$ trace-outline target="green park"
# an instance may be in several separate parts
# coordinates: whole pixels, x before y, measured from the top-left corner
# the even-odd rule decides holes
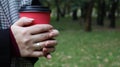
[[[51,11],[51,19],[50,24],[54,26],[54,28],[58,29],[60,33],[58,37],[54,38],[58,41],[55,52],[51,53],[52,57],[50,60],[47,59],[43,57],[41,59],[41,56],[37,62],[36,61],[35,67],[120,67],[120,6],[120,0],[41,0],[43,5],[46,6],[50,7]]]

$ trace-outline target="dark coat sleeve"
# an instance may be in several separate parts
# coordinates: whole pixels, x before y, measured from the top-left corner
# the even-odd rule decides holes
[[[11,56],[11,46],[10,45],[12,44],[10,40],[10,30],[6,29],[4,30],[0,30],[0,66],[9,67],[10,67],[10,61],[11,59],[10,60]]]

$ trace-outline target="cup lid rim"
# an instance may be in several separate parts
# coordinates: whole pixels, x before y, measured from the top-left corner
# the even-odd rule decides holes
[[[52,11],[48,8],[50,7],[45,7],[36,5],[32,6],[34,5],[30,6],[28,6],[20,7],[22,8],[18,11],[23,12],[34,12],[32,11],[37,12],[50,12]]]

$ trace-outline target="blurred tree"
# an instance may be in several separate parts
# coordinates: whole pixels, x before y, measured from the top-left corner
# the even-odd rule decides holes
[[[105,25],[104,24],[104,20],[106,15],[106,5],[105,0],[99,0],[95,3],[97,3],[97,9],[96,7],[97,11],[97,24],[101,26]]]
[[[71,0],[71,5],[72,17],[73,20],[78,20],[78,15],[77,17],[78,13],[78,10],[80,6],[80,2],[82,1],[78,0],[74,1],[75,0]]]
[[[118,3],[119,5],[119,0],[110,0],[110,9],[109,14],[110,26],[109,24],[110,28],[115,28],[116,26],[116,22],[115,24],[116,20],[116,14],[115,16],[118,6],[119,6]]]
[[[83,2],[81,5],[81,18],[83,18],[84,19],[86,15],[87,10],[86,12],[86,10],[88,6],[89,5],[85,5],[89,3],[85,2]]]
[[[55,11],[54,13],[56,17],[56,20],[59,21],[61,17],[62,18],[63,18],[67,16],[71,16],[73,20],[83,19],[84,20],[85,28],[86,31],[91,31],[92,29],[92,19],[93,7],[95,11],[96,10],[97,11],[96,15],[97,13],[97,24],[101,26],[105,25],[104,24],[104,20],[106,16],[109,16],[110,23],[110,27],[114,28],[115,26],[115,17],[116,13],[120,13],[119,12],[118,8],[120,9],[120,7],[117,6],[119,5],[119,0],[40,0],[43,4],[49,6],[51,9]],[[82,13],[79,13],[81,15],[80,17],[78,16],[78,10],[82,11],[80,12]]]
[[[60,13],[61,15],[60,6],[60,0],[54,0],[55,2],[56,7],[57,11],[57,16],[56,20],[59,21],[60,19]]]
[[[85,16],[85,20],[84,18],[85,24],[85,31],[89,31],[88,32],[92,30],[91,21],[92,23],[92,12],[95,1],[93,0],[87,0],[87,4],[85,5],[87,5],[86,9],[87,7],[85,14],[86,12]]]
[[[38,0],[40,1],[42,5],[49,7],[51,7],[53,3],[53,1],[51,0]]]

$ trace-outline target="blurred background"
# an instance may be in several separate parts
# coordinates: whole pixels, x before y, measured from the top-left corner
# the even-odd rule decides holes
[[[52,10],[51,13],[51,23],[54,27],[60,31],[60,33],[59,37],[55,38],[58,40],[58,44],[56,47],[56,51],[53,53],[52,54],[53,58],[50,60],[48,60],[44,58],[39,58],[39,60],[35,65],[35,67],[120,67],[120,0],[40,0],[41,4],[45,6],[47,6]]]

